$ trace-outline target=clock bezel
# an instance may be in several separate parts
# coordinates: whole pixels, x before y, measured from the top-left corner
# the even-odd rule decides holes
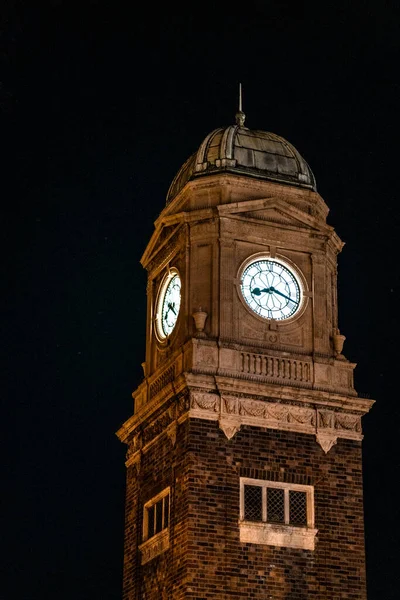
[[[244,260],[239,268],[236,282],[236,286],[239,297],[244,307],[252,316],[264,323],[272,321],[281,324],[286,324],[291,323],[299,318],[305,311],[308,301],[308,287],[305,277],[297,265],[285,256],[278,254],[271,255],[269,252],[262,252],[251,255]],[[263,260],[277,262],[286,268],[292,275],[295,279],[299,287],[300,295],[300,301],[297,310],[287,318],[277,319],[266,317],[257,313],[248,303],[242,291],[242,280],[244,272],[251,264]]]
[[[177,317],[174,325],[170,333],[166,334],[163,329],[162,316],[162,308],[166,292],[172,280],[176,276],[178,275],[182,290],[182,278],[177,268],[174,267],[169,269],[164,275],[159,286],[155,304],[155,327],[154,327],[157,340],[161,343],[164,343],[169,340],[176,330],[177,325],[181,311],[182,297],[182,292],[180,292],[180,305]]]

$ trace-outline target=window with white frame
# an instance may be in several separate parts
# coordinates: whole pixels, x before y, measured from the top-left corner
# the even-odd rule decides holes
[[[240,517],[241,541],[273,545],[299,547],[307,549],[314,549],[314,539],[317,531],[314,527],[314,490],[313,486],[244,478],[240,478]]]
[[[159,494],[144,504],[143,525],[143,541],[147,541],[161,533],[167,529],[169,524],[170,492],[170,488],[168,487]]]

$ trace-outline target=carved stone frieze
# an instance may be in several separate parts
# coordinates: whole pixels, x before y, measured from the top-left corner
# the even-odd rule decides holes
[[[335,428],[344,430],[353,431],[361,434],[362,429],[361,422],[361,417],[357,415],[342,413],[335,413]]]
[[[242,425],[247,425],[316,435],[320,433],[329,434],[329,439],[319,436],[318,440],[324,448],[331,447],[337,438],[362,440],[361,418],[369,409],[373,402],[354,396],[338,394],[323,388],[316,388],[314,382],[314,368],[318,366],[319,380],[323,380],[322,374],[329,375],[329,369],[336,368],[336,364],[320,355],[318,363],[302,356],[286,356],[270,350],[267,354],[224,345],[220,347],[214,340],[192,340],[183,353],[179,353],[161,370],[146,379],[134,395],[136,412],[121,428],[118,433],[120,439],[129,445],[127,464],[139,463],[140,452],[145,452],[162,435],[168,434],[173,445],[176,437],[177,426],[189,418],[197,418],[222,422],[221,428],[230,439]],[[202,369],[198,372],[192,371],[186,357],[192,353],[194,358],[205,360],[208,355],[219,362],[215,374]],[[237,417],[239,421],[227,423],[226,417]],[[351,374],[354,365],[348,364],[344,370]],[[276,385],[280,384],[280,391],[278,395]]]
[[[132,437],[129,442],[126,457],[129,458],[139,450],[142,448],[142,433],[138,430]]]
[[[177,418],[181,417],[181,416],[189,410],[190,406],[190,395],[188,390],[186,390],[182,393],[177,395],[176,400],[176,404]]]
[[[261,418],[266,418],[268,413],[267,408],[267,404],[261,401],[249,400],[248,401],[240,400],[239,403],[239,414],[242,416],[249,416]]]
[[[141,450],[134,451],[130,450],[131,446],[129,446],[126,455],[126,459],[125,464],[127,468],[133,465],[136,467],[137,474],[138,474],[140,470],[141,460]]]
[[[168,383],[172,383],[175,377],[175,365],[174,363],[168,367],[161,375],[150,384],[150,398],[152,398],[158,394]]]
[[[177,432],[177,422],[175,421],[168,427],[167,432],[167,434],[173,446],[175,446],[176,442]]]
[[[230,397],[226,396],[222,396],[221,401],[222,399],[223,408],[224,412],[228,414],[239,414],[239,398]]]
[[[338,437],[358,440],[362,439],[360,415],[330,410],[322,410],[305,406],[299,406],[287,403],[278,403],[254,399],[241,395],[232,396],[223,394],[220,401],[218,395],[204,392],[191,392],[190,412],[192,416],[214,420],[218,420],[220,427],[224,432],[228,439],[232,438],[241,426],[245,424],[275,429],[290,430],[317,435],[317,440],[326,452],[336,443]]]
[[[334,426],[334,415],[333,411],[330,411],[318,410],[318,427],[321,428],[333,428]]]
[[[349,413],[325,410],[318,409],[317,413],[318,415],[318,429],[328,429],[345,432],[352,432],[361,435],[362,431],[361,420],[361,416]]]
[[[316,417],[315,410],[306,408],[298,407],[291,406],[288,412],[288,422],[294,423],[305,424],[309,425],[314,427],[316,423]]]
[[[213,394],[209,394],[200,392],[191,392],[191,400],[190,404],[191,408],[195,409],[199,409],[205,411],[219,412],[219,403],[220,399],[218,395]]]
[[[156,437],[165,431],[170,424],[174,421],[175,417],[175,407],[172,405],[158,417],[158,418],[145,428],[143,435],[143,442],[146,446]]]

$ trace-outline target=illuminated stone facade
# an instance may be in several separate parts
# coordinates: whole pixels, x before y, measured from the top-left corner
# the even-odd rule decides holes
[[[192,158],[182,168],[171,186],[166,207],[155,224],[155,231],[140,262],[148,270],[146,356],[143,381],[134,393],[134,413],[117,432],[120,440],[127,444],[127,480],[124,579],[124,600],[187,600],[241,598],[292,600],[366,600],[361,453],[362,418],[373,402],[359,397],[353,386],[354,366],[342,353],[344,337],[339,333],[337,313],[337,256],[343,244],[326,220],[328,208],[316,190],[313,175],[296,150],[279,137],[234,126],[209,135]],[[294,318],[279,321],[257,317],[244,303],[239,290],[242,265],[252,256],[264,256],[292,264],[302,282],[303,307]],[[266,511],[259,523],[244,522],[240,480],[279,486],[289,491],[313,490],[307,505],[308,519],[303,525],[265,523]],[[180,312],[174,331],[161,340],[155,328],[158,293],[166,272],[173,267],[182,281]],[[168,489],[168,515],[160,516],[154,531],[146,531],[145,507],[165,496]]]

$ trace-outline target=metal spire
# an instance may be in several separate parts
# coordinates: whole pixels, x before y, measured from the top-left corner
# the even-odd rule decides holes
[[[239,109],[237,113],[236,114],[236,122],[237,126],[242,127],[244,126],[244,124],[246,116],[242,110],[242,85],[243,84],[239,83]]]

